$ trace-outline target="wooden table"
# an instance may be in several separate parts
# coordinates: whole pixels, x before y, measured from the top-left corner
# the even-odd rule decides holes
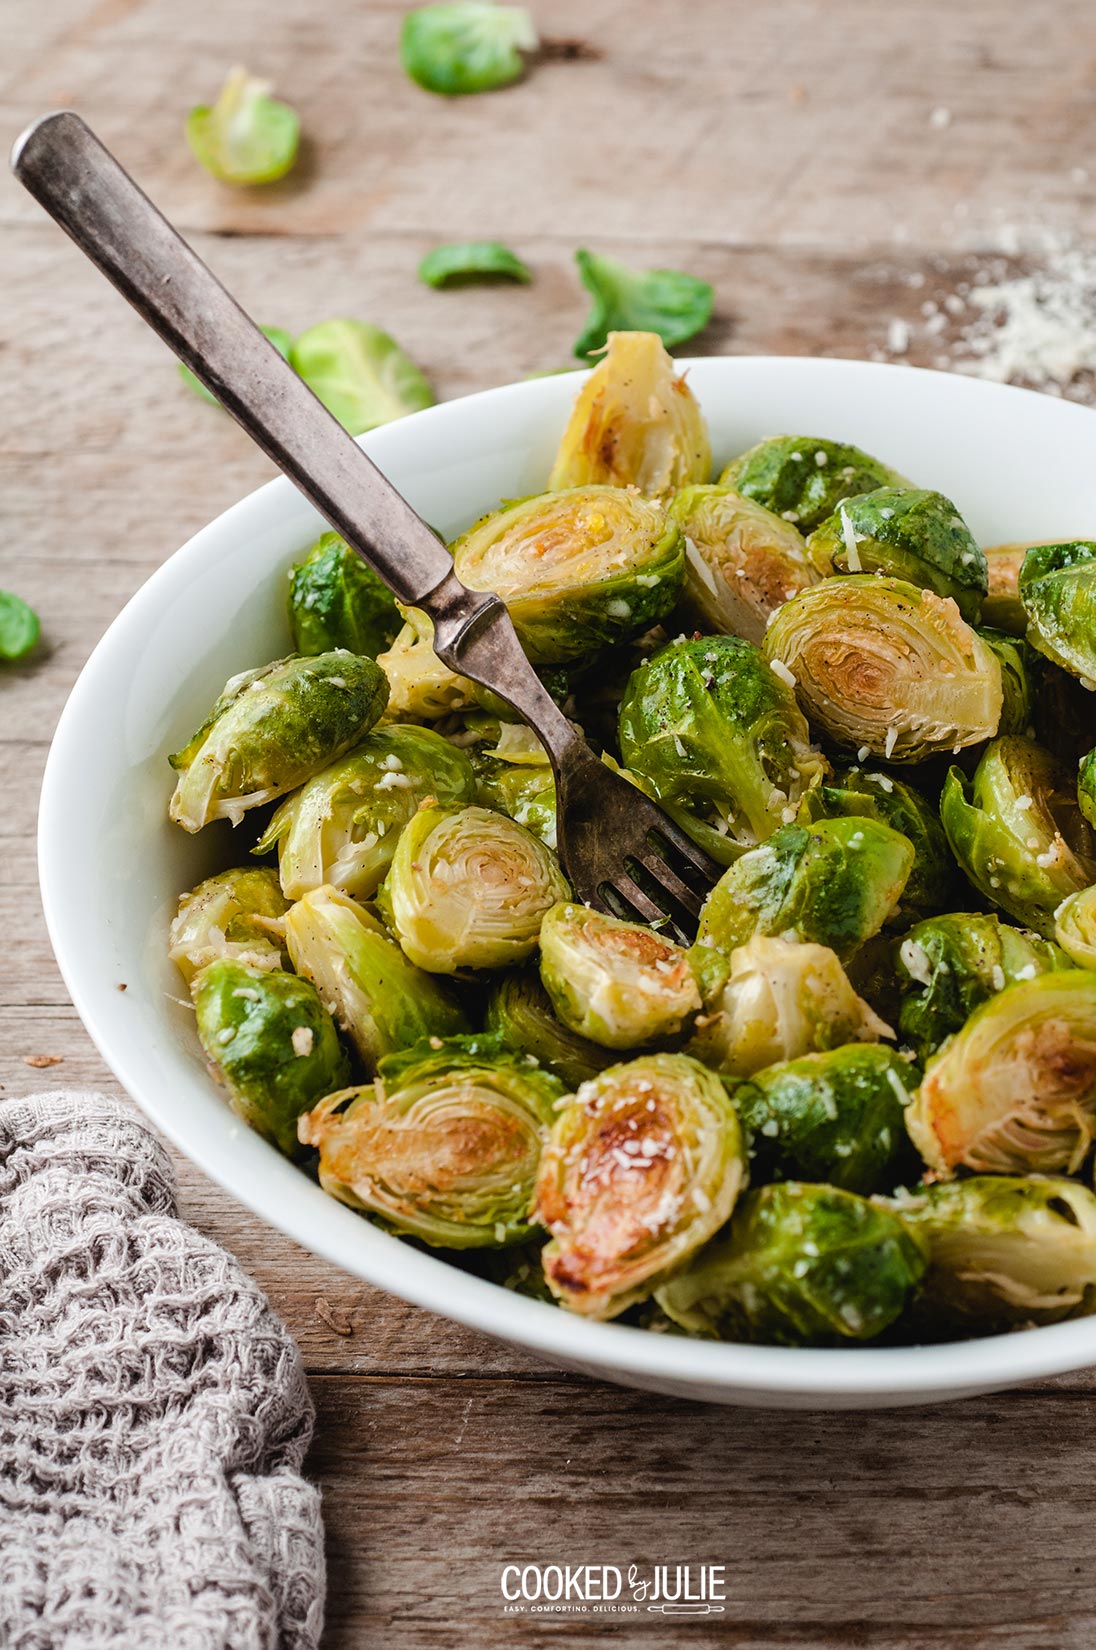
[[[637,264],[681,266],[714,281],[717,313],[696,352],[884,353],[894,317],[913,324],[911,359],[931,362],[942,343],[921,328],[922,306],[1037,224],[1091,236],[1096,223],[1096,20],[1090,0],[918,0],[899,8],[865,0],[539,0],[541,32],[566,43],[519,88],[448,104],[405,81],[395,56],[400,3],[299,6],[271,0],[9,0],[4,10],[3,130],[61,103],[79,107],[260,320],[294,329],[343,313],[387,326],[449,397],[565,363],[585,309],[571,253],[586,244]],[[568,1644],[674,1642],[908,1650],[1089,1650],[1096,1632],[1096,1451],[1088,1374],[949,1408],[873,1415],[773,1414],[703,1408],[565,1376],[354,1282],[264,1227],[180,1162],[184,1211],[258,1277],[302,1346],[320,1419],[311,1468],[323,1484],[330,1546],[329,1646],[495,1647],[557,1634]],[[3,497],[0,586],[17,588],[41,610],[46,641],[37,659],[0,677],[0,1080],[8,1094],[78,1082],[115,1088],[69,1004],[45,939],[36,890],[33,832],[39,773],[59,708],[91,647],[127,598],[189,534],[266,477],[270,468],[227,419],[182,390],[166,352],[16,187],[3,182]],[[508,1561],[725,1562],[730,1606],[718,1626],[504,1618],[499,1570]],[[270,76],[302,113],[309,151],[294,179],[254,195],[220,189],[189,158],[181,121],[237,61]],[[433,293],[415,281],[417,259],[439,240],[504,236],[536,269],[532,287]],[[45,1070],[24,1062],[44,1053],[64,1062]]]

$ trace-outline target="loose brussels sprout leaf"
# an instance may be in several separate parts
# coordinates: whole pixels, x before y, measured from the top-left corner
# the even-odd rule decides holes
[[[497,740],[492,744],[487,738],[472,749],[472,764],[476,777],[476,799],[481,805],[497,810],[533,832],[546,846],[554,850],[557,846],[555,785],[547,752],[534,733],[526,725],[505,722],[498,725]],[[475,716],[466,719],[466,730]]]
[[[816,582],[816,575],[807,558],[803,538],[792,524],[770,510],[724,486],[687,486],[672,502],[668,514],[684,534],[686,549],[684,606],[701,631],[731,634],[760,645],[771,615],[788,600]]]
[[[540,1063],[556,1073],[572,1092],[612,1062],[613,1055],[603,1047],[576,1034],[558,1019],[536,968],[531,967],[500,975],[492,986],[487,1002],[485,1023],[487,1031],[498,1036],[507,1048],[532,1054]]]
[[[950,500],[938,492],[898,487],[883,487],[845,500],[812,534],[807,547],[816,570],[823,576],[839,573],[883,573],[953,599],[967,622],[977,623],[988,582],[986,558]]]
[[[552,490],[599,483],[636,488],[647,497],[662,497],[691,482],[707,480],[712,465],[705,418],[684,376],[678,376],[657,332],[611,332],[606,354],[580,390],[548,481]]]
[[[531,14],[523,8],[489,3],[485,0],[450,0],[412,10],[404,17],[401,34],[401,61],[406,74],[424,89],[443,95],[463,95],[501,88],[520,78],[525,67],[522,53],[536,52],[539,42]]]
[[[921,793],[891,774],[853,767],[839,772],[809,792],[800,806],[799,822],[805,824],[821,818],[868,817],[890,826],[908,838],[916,851],[913,866],[902,894],[899,915],[907,921],[948,904],[958,882],[957,869],[936,811]]]
[[[219,181],[235,185],[256,185],[278,180],[289,172],[297,157],[300,133],[299,117],[291,107],[270,97],[271,84],[237,67],[228,74],[215,105],[193,107],[186,120],[186,137],[191,150],[202,166]]]
[[[998,734],[1030,734],[1033,720],[1036,677],[1039,662],[1034,651],[1027,642],[999,630],[981,627],[978,634],[996,655],[1001,669],[1003,701]]]
[[[536,1195],[536,1216],[552,1235],[543,1255],[544,1271],[553,1293],[569,1310],[597,1319],[611,1318],[650,1295],[726,1222],[747,1176],[743,1140],[735,1109],[720,1079],[684,1055],[655,1054],[613,1066],[582,1087],[558,1113],[542,1160]]]
[[[219,401],[184,363],[178,362],[179,374],[184,384],[202,399],[215,406],[221,406]],[[279,327],[264,327],[260,329],[285,360],[289,358],[292,341],[289,333]]]
[[[580,360],[592,359],[605,345],[613,332],[637,331],[656,334],[667,348],[686,341],[704,328],[712,315],[713,288],[706,282],[686,273],[665,269],[636,271],[611,258],[580,249],[574,254],[581,281],[594,301],[573,353]]]
[[[885,487],[904,487],[909,485],[899,474],[855,446],[809,436],[777,436],[766,439],[730,462],[719,478],[719,483],[749,497],[809,533],[835,512],[844,499]]]
[[[218,958],[226,958],[260,969],[280,969],[286,961],[283,919],[288,906],[274,871],[266,867],[231,869],[210,877],[180,897],[177,914],[171,923],[169,955],[189,985],[197,973]]]
[[[1077,967],[1096,969],[1096,886],[1091,886],[1067,897],[1058,908],[1055,919],[1055,935],[1059,945]]]
[[[811,746],[810,733],[790,687],[751,644],[737,637],[715,636],[673,642],[639,666],[630,679],[619,712],[619,740],[623,760],[660,802],[675,804],[743,849],[769,838],[781,822],[793,820],[802,797],[826,770],[826,763]]]
[[[388,715],[398,721],[408,716],[428,721],[436,721],[476,703],[476,686],[454,672],[437,657],[432,646],[433,628],[416,613],[404,625],[387,651],[376,658],[390,684]]]
[[[476,805],[462,808],[424,808],[403,828],[382,894],[385,911],[408,958],[431,973],[455,973],[466,968],[499,968],[525,961],[536,950],[542,921],[547,911],[570,891],[552,853],[528,830],[502,815]]]
[[[285,920],[286,941],[296,973],[311,980],[372,1074],[382,1057],[428,1038],[459,1035],[470,1030],[461,1010],[432,975],[423,972],[410,963],[379,922],[358,903],[331,886],[311,890],[292,906]]]
[[[1068,961],[1058,947],[1034,933],[1005,925],[995,914],[957,913],[932,917],[912,926],[896,950],[895,967],[902,989],[899,1023],[901,1038],[915,1049],[922,1064],[954,1033],[960,1030],[975,1009],[1009,984],[1068,966]]]
[[[357,435],[435,404],[435,397],[429,382],[391,336],[374,325],[349,319],[333,319],[313,326],[298,337],[292,345],[290,360],[297,373],[351,435]]]
[[[623,489],[602,485],[572,488],[526,499],[483,518],[452,545],[455,572],[472,590],[492,590],[506,603],[525,651],[535,663],[552,664],[587,658],[597,649],[625,640],[650,628],[673,608],[683,581],[684,551],[681,535],[656,506]]]
[[[830,1186],[791,1182],[760,1187],[743,1198],[726,1236],[708,1247],[687,1270],[657,1292],[657,1302],[674,1321],[691,1333],[724,1339],[782,1345],[833,1345],[876,1338],[899,1317],[924,1274],[926,1260],[922,1243],[898,1215],[848,1191]]]
[[[830,947],[844,963],[869,938],[879,931],[898,903],[914,862],[914,848],[907,838],[886,825],[867,817],[824,819],[807,825],[791,824],[781,827],[767,842],[743,855],[721,878],[705,902],[700,918],[699,939],[729,953],[757,934],[775,935]]]
[[[705,993],[705,1012],[687,1051],[726,1075],[746,1078],[773,1064],[853,1042],[870,1043],[894,1033],[857,994],[833,951],[824,946],[756,935],[731,953],[729,982],[715,994]],[[698,944],[695,956],[707,948]]]
[[[1079,767],[1077,786],[1078,805],[1083,818],[1096,830],[1096,748],[1081,759]]]
[[[335,1198],[369,1214],[387,1229],[448,1249],[496,1248],[525,1241],[534,1229],[529,1214],[542,1148],[563,1085],[531,1059],[506,1052],[492,1039],[480,1037],[437,1042],[382,1061],[380,1079],[372,1086],[330,1095],[299,1122],[301,1141],[318,1147],[320,1184]]]
[[[1030,544],[1005,544],[985,548],[984,553],[987,565],[988,588],[982,604],[982,623],[1017,637],[1024,637],[1027,625],[1027,616],[1019,595],[1019,573]]]
[[[335,532],[326,532],[310,548],[303,559],[292,567],[289,582],[289,619],[295,651],[311,656],[340,648],[374,658],[390,646],[404,623],[392,594],[374,571]]]
[[[941,819],[954,855],[970,881],[986,898],[1020,922],[1049,938],[1054,932],[1054,912],[1064,897],[1096,881],[1096,837],[1080,812],[1067,768],[1034,741],[1009,735],[989,743],[969,784],[958,767],[949,771],[941,798]]]
[[[795,679],[800,705],[811,722],[839,743],[891,763],[916,762],[934,754],[982,742],[997,732],[1003,701],[1000,666],[994,652],[962,618],[954,602],[895,578],[865,574],[829,577],[777,610],[762,645],[767,658],[780,662]]]
[[[373,729],[354,750],[310,779],[279,806],[254,852],[265,853],[278,846],[281,886],[288,899],[298,899],[308,891],[328,883],[359,899],[372,897],[388,870],[401,829],[424,802],[446,805],[473,801],[476,785],[469,758],[432,730],[408,725],[390,725]]]
[[[701,1006],[701,996],[687,951],[647,927],[618,919],[580,904],[560,903],[547,913],[540,932],[540,976],[558,1016],[570,1030],[607,1048],[625,1050],[674,1037]]]
[[[0,660],[17,661],[27,656],[37,644],[40,634],[40,624],[37,614],[23,599],[12,593],[0,589]]]
[[[1096,1304],[1096,1195],[1074,1181],[1057,1177],[991,1175],[941,1183],[898,1196],[887,1204],[928,1244],[930,1258],[919,1305],[919,1319],[938,1333],[983,1333],[1052,1322],[1092,1312]]]
[[[1069,543],[1035,546],[1026,553],[1019,576],[1019,595],[1028,618],[1027,639],[1042,654],[1081,680],[1084,686],[1096,691],[1096,542],[1078,541]]]
[[[910,1148],[903,1116],[918,1077],[896,1052],[878,1045],[855,1043],[770,1066],[734,1091],[738,1113],[751,1138],[751,1164],[761,1180],[812,1179],[864,1195],[894,1186]]]
[[[530,270],[514,252],[497,240],[448,244],[436,247],[421,260],[418,270],[419,278],[427,285],[438,288],[449,284],[495,278],[508,279],[527,284],[532,278]]]
[[[189,832],[195,832],[214,819],[227,818],[237,825],[245,812],[292,791],[359,741],[380,717],[389,694],[383,671],[372,661],[339,650],[308,658],[290,658],[231,679],[206,721],[184,749],[169,758],[179,777],[170,807],[170,818]]]
[[[220,957],[199,972],[193,982],[198,1035],[218,1080],[227,1088],[232,1108],[251,1127],[289,1156],[298,1155],[297,1118],[322,1096],[348,1081],[348,1064],[332,1020],[312,983],[281,971],[247,965],[230,957]]]
[[[921,1087],[907,1112],[907,1127],[916,1146],[934,1173],[949,1178],[959,1166],[984,1173],[1075,1172],[1083,1162],[1096,1129],[1096,972],[1068,968],[1009,985],[981,1006],[929,1064]]]

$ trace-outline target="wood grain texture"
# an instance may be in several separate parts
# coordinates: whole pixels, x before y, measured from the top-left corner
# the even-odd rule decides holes
[[[303,9],[280,0],[45,0],[6,8],[0,108],[8,134],[50,105],[78,106],[260,320],[296,329],[338,313],[381,322],[408,348],[446,398],[567,362],[586,307],[571,258],[581,243],[640,264],[686,267],[715,285],[715,316],[695,351],[869,356],[885,350],[892,320],[912,325],[911,361],[932,365],[949,340],[918,327],[922,306],[1000,264],[1000,249],[1036,230],[1021,260],[1039,262],[1043,232],[1082,238],[1096,228],[1096,37],[1090,0],[1021,7],[1008,0],[915,0],[900,9],[869,0],[602,0],[545,0],[535,8],[543,35],[587,42],[583,61],[549,60],[507,92],[449,103],[429,98],[402,78],[394,51],[403,4]],[[1088,1650],[1094,1639],[1092,1372],[951,1409],[859,1417],[719,1412],[553,1374],[522,1354],[419,1312],[342,1274],[258,1223],[180,1161],[182,1210],[256,1275],[300,1342],[320,1415],[312,1467],[324,1485],[330,1548],[330,1646],[495,1647],[555,1637],[572,1645],[693,1641],[792,1650]],[[3,259],[0,586],[17,588],[42,611],[46,639],[36,660],[0,675],[0,1082],[6,1095],[72,1084],[117,1088],[80,1026],[51,957],[37,898],[33,835],[38,783],[56,716],[91,646],[146,576],[191,533],[271,473],[233,424],[184,391],[164,350],[6,176],[0,183]],[[718,1624],[552,1620],[502,1616],[497,1574],[505,1561],[612,1561],[726,1562],[731,1605]],[[199,172],[180,138],[186,107],[209,97],[235,60],[270,76],[301,112],[309,142],[299,173],[269,191],[227,191]],[[439,240],[498,235],[510,241],[536,271],[531,287],[431,292],[414,279],[418,258]]]

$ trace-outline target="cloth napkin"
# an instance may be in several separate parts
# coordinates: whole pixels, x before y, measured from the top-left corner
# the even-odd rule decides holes
[[[177,1219],[172,1167],[165,1149],[131,1110],[99,1093],[54,1092],[0,1103],[0,1646],[16,1650],[315,1650],[322,1627],[324,1576],[319,1494],[299,1472],[312,1432],[313,1412],[296,1346],[257,1288],[228,1254]]]

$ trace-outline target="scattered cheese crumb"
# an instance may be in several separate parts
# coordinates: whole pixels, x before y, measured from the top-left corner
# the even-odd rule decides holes
[[[296,1057],[306,1057],[311,1054],[313,1048],[314,1036],[312,1029],[306,1026],[297,1026],[291,1034],[291,1043]]]

